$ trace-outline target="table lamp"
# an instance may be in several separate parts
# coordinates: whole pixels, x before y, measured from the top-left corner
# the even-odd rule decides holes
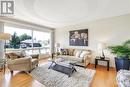
[[[56,51],[57,52],[59,52],[60,44],[61,43],[55,43]]]
[[[106,43],[100,42],[98,45],[98,49],[102,51],[102,56],[101,54],[100,58],[103,59],[105,58],[104,49],[106,49]]]

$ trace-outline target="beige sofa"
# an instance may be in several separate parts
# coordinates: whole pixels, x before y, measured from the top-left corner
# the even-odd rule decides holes
[[[90,50],[82,49],[69,49],[71,48],[67,49],[69,48],[65,49],[63,52],[61,51],[59,56],[58,54],[58,58],[64,58],[65,60],[76,61],[77,61],[76,64],[76,65],[80,66],[87,67],[88,63],[89,64],[91,60],[91,51]],[[77,57],[76,54],[77,51],[81,51],[81,54],[84,50],[85,51],[89,52],[85,55],[83,56],[85,57],[81,58],[79,57],[81,56]]]
[[[15,71],[22,71],[29,72],[37,66],[38,66],[38,55],[25,56],[19,55],[15,53],[6,53],[7,61],[7,65],[9,69],[11,72],[12,74],[14,70]]]

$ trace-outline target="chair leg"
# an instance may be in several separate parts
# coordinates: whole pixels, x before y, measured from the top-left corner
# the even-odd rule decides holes
[[[30,73],[31,73],[31,69],[30,71],[27,72]]]
[[[9,71],[11,72],[11,75],[13,75],[13,71]]]

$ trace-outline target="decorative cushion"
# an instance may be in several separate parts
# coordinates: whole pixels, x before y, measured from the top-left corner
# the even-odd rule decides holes
[[[19,58],[20,56],[14,53],[8,53],[9,58],[12,60]]]
[[[61,55],[68,55],[68,49],[61,49]]]
[[[82,51],[77,51],[75,55],[76,58],[79,58]]]
[[[18,56],[18,58],[24,57],[21,55],[21,52],[15,52],[14,54]]]
[[[21,51],[21,57],[23,57],[27,56],[26,52],[24,51],[25,50]]]
[[[12,59],[22,58],[26,56],[26,52],[24,51],[20,51],[22,52],[14,52],[8,53],[7,52],[6,57],[11,59],[14,60]]]
[[[82,51],[77,49],[75,50],[74,51],[74,56],[76,56],[77,51]]]
[[[88,51],[82,51],[81,55],[80,53],[80,58],[85,58],[83,57],[87,55],[91,52]]]
[[[68,49],[68,54],[69,56],[73,56],[74,54],[74,49]]]

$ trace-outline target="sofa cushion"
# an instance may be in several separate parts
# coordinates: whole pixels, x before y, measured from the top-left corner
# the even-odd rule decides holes
[[[17,56],[13,56],[13,54],[10,58],[11,60],[18,59],[18,57]]]
[[[68,55],[73,56],[74,56],[74,49],[68,49]]]
[[[75,56],[63,55],[59,55],[58,58],[64,58],[62,59],[73,61],[82,62],[82,59],[80,58],[76,58]]]
[[[9,58],[9,59],[13,60],[19,58],[20,56],[15,53],[9,53],[7,54]]]
[[[81,55],[80,53],[80,58],[85,58],[83,57],[87,55],[91,53],[88,51],[82,51]]]
[[[63,55],[58,55],[58,58],[75,58],[75,56]]]
[[[75,56],[77,51],[80,51],[76,49],[74,51],[74,56]]]
[[[23,50],[20,52],[21,57],[23,57],[28,56],[26,52]]]
[[[61,49],[61,55],[68,55],[68,49]]]
[[[79,58],[82,51],[77,51],[75,55],[76,58]]]
[[[17,56],[19,57],[17,58],[25,57],[26,56],[26,52],[23,50],[24,51],[17,52],[13,52],[11,53]]]

